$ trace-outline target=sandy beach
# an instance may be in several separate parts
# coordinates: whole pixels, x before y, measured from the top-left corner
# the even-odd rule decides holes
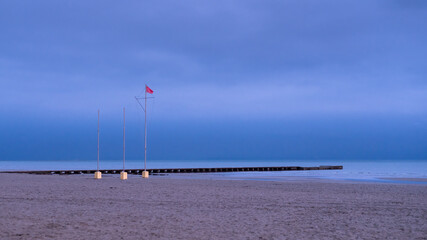
[[[291,181],[287,182],[197,179],[177,179],[159,176],[142,179],[138,176],[132,176],[126,181],[120,181],[117,175],[105,175],[102,180],[94,180],[91,175],[76,175],[70,176],[48,175],[0,174],[0,239],[427,239],[427,185],[419,185],[343,182]]]

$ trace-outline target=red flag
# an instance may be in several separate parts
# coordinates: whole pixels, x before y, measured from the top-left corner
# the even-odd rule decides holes
[[[146,85],[146,92],[150,94],[153,94],[155,92]]]

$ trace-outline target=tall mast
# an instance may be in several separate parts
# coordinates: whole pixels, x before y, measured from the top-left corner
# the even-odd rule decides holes
[[[147,101],[148,97],[147,96],[147,91],[149,94],[153,94],[154,91],[150,89],[146,84],[145,86],[145,96],[143,97],[139,97],[135,96],[135,98],[138,103],[143,110],[145,115],[144,118],[145,118],[144,123],[144,170],[142,174],[143,179],[144,178],[148,178],[149,177],[149,173],[147,171],[147,167],[146,163],[147,157]],[[140,99],[144,99],[145,101],[144,107],[141,103],[140,101]]]
[[[145,138],[144,142],[145,144],[145,148],[144,165],[144,171],[146,171],[146,165],[147,149],[147,91],[145,88],[145,112],[144,110],[145,114]]]
[[[98,139],[97,156],[97,171],[99,171],[99,121],[100,115],[100,111],[98,108],[98,129],[97,133]]]
[[[124,106],[123,111],[124,122],[123,129],[123,173],[125,170],[125,108]]]

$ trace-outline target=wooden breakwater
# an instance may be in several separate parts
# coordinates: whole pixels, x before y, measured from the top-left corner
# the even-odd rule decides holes
[[[310,167],[288,166],[282,166],[278,167],[239,167],[217,168],[177,168],[155,169],[146,169],[151,174],[156,174],[179,173],[204,173],[227,172],[249,172],[272,171],[296,171],[319,170],[342,170],[344,166],[326,166]],[[4,171],[0,173],[15,173],[38,174],[60,174],[64,175],[71,174],[92,174],[96,172],[96,170],[44,170],[42,171]],[[99,170],[104,174],[119,174],[124,170],[120,169],[108,169],[104,170]],[[125,171],[129,174],[141,174],[144,169],[126,169]]]

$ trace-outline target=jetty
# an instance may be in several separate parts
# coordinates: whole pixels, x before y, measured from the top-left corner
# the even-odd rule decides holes
[[[250,172],[273,171],[297,171],[320,170],[342,170],[344,166],[331,166],[326,166],[306,167],[294,166],[262,167],[238,167],[216,168],[174,168],[152,169],[128,169],[124,171],[130,174],[140,174],[144,171],[147,171],[151,175],[161,174],[178,173],[212,173],[219,172],[217,173],[226,172]],[[13,173],[36,174],[57,174],[61,175],[80,174],[94,174],[97,170],[38,170],[36,171],[4,171],[0,172],[1,173]],[[105,170],[98,170],[104,174],[120,174],[124,169],[103,169]]]

